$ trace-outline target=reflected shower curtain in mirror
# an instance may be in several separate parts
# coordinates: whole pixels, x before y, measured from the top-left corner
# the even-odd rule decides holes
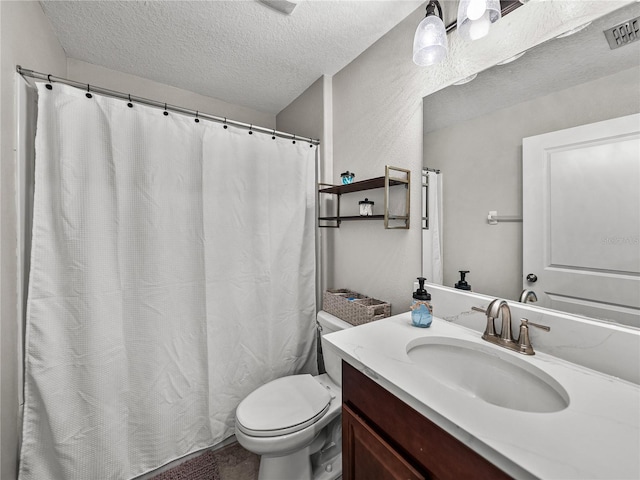
[[[423,257],[423,274],[430,283],[443,284],[442,240],[443,209],[442,200],[442,172],[438,173],[431,171],[426,172],[428,188],[423,189],[423,196],[428,194],[428,200],[423,197],[422,206],[428,205],[429,212],[425,212],[428,219],[429,229],[423,229],[422,239]]]
[[[203,121],[139,105],[130,108],[122,100],[96,95],[88,99],[83,91],[56,83],[51,91],[39,84],[32,260],[27,311],[24,420],[20,467],[21,480],[127,480],[196,450],[216,444],[233,433],[234,409],[242,398],[264,382],[290,373],[315,373],[315,146],[265,135]]]

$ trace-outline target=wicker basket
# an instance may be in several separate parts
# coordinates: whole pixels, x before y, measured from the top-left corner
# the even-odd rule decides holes
[[[353,325],[359,325],[390,316],[391,310],[391,306],[389,303],[374,299],[347,289],[339,289],[335,290],[325,290],[323,297],[323,310]]]

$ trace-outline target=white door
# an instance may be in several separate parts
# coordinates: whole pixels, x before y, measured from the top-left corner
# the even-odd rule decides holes
[[[640,327],[640,113],[619,118],[526,138],[523,143],[523,287],[534,291],[538,298],[538,305]]]

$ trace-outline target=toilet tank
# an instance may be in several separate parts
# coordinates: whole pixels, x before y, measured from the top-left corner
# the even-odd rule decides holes
[[[329,348],[325,346],[323,335],[353,327],[352,325],[337,317],[324,311],[319,311],[317,315],[317,321],[321,328],[321,342],[324,362],[326,371],[333,382],[340,386],[341,386],[342,382],[341,359]]]

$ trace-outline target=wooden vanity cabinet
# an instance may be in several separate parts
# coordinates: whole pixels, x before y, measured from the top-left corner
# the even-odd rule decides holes
[[[343,399],[342,431],[343,437],[343,480],[401,480],[434,479],[445,480],[480,479],[495,480],[512,478],[498,468],[350,365],[343,361],[342,365],[343,377],[342,383]]]

